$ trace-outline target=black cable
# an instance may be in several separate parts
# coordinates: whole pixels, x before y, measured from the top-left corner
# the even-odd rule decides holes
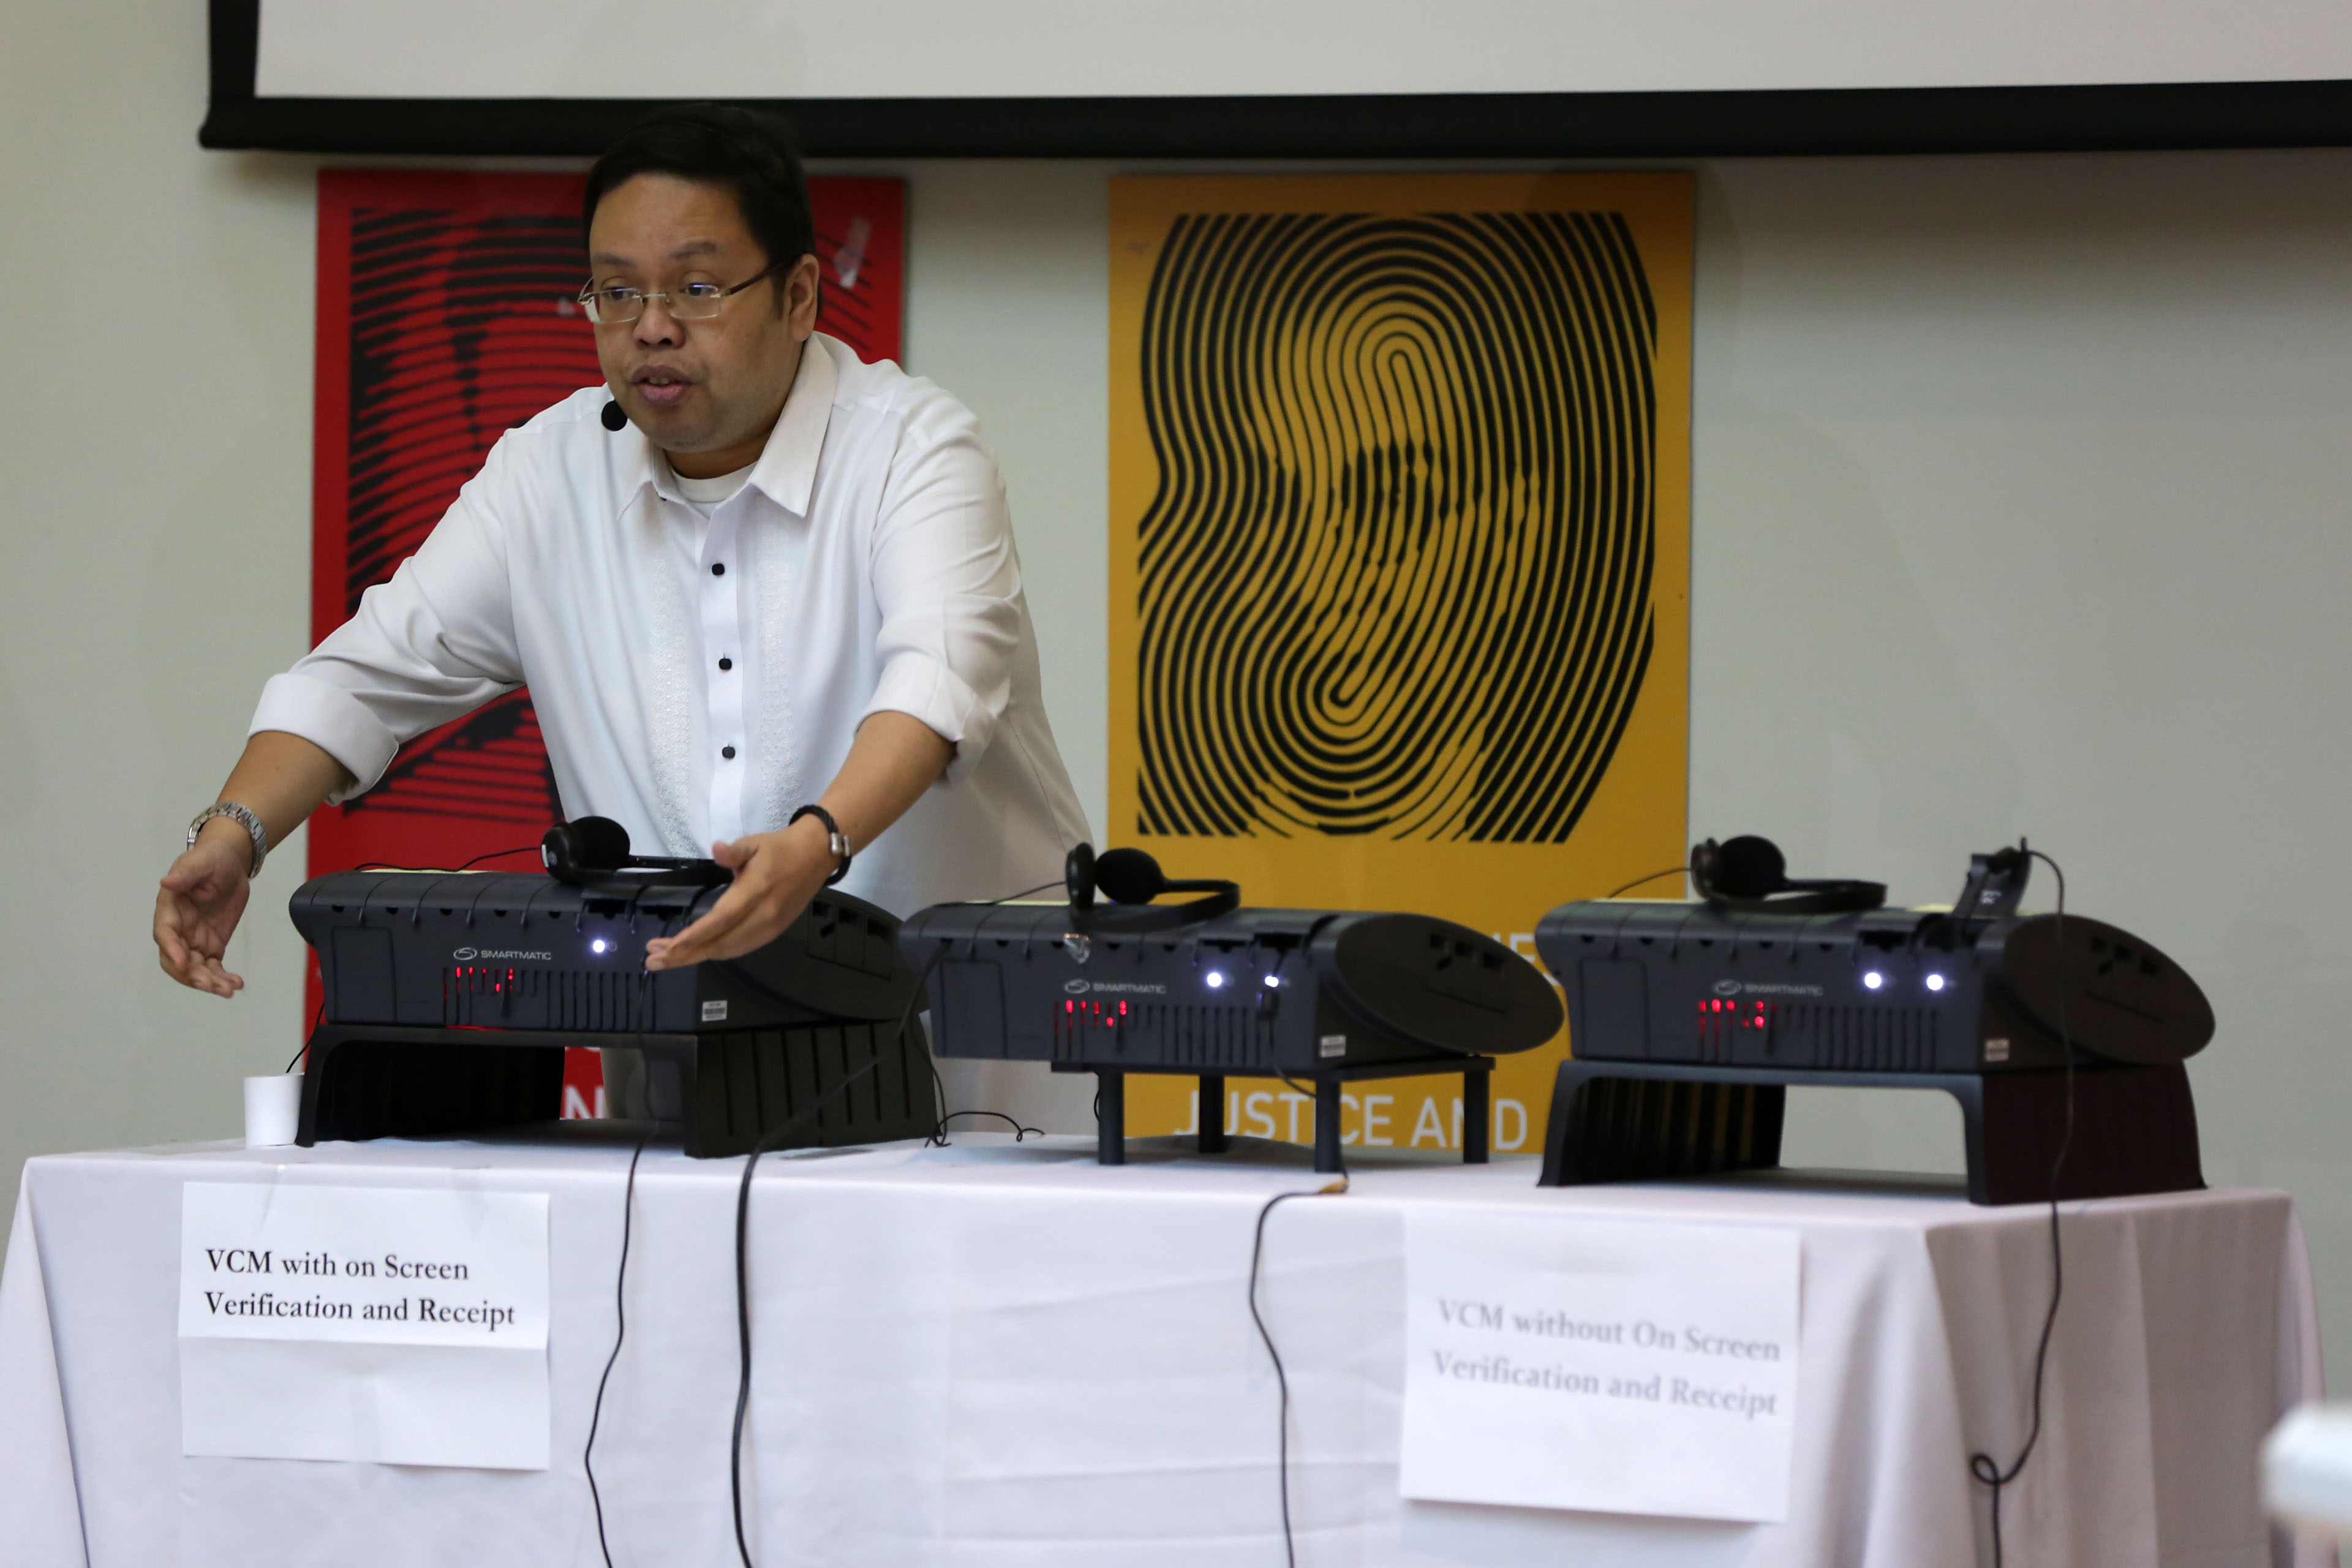
[[[1007,1121],[1015,1131],[1016,1142],[1024,1141],[1027,1135],[1045,1136],[1043,1130],[1027,1126],[1007,1113],[984,1110],[965,1110],[948,1113],[940,1118],[933,1135],[938,1146],[945,1146],[944,1133],[946,1122],[957,1117],[967,1116],[992,1117]]]
[[[730,1449],[730,1489],[736,1541],[744,1568],[753,1568],[744,1531],[740,1482],[740,1454],[751,1385],[751,1346],[748,1289],[747,1247],[748,1200],[752,1173],[761,1156],[815,1115],[865,1075],[877,1068],[884,1058],[878,1049],[867,1063],[849,1074],[808,1108],[761,1139],[748,1155],[739,1190],[735,1238],[740,1356],[739,1394],[734,1415]]]
[[[1648,874],[1628,882],[1603,897],[1614,900],[1635,887],[1669,876],[1689,871],[1687,863]]]
[[[1971,1452],[1969,1462],[1972,1478],[1990,1488],[1993,1568],[2005,1568],[2000,1521],[2001,1490],[2017,1479],[2037,1445],[2042,1424],[2042,1401],[2047,1358],[2063,1293],[2063,1257],[2060,1236],[2059,1190],[2075,1129],[2074,1063],[2067,1012],[2066,952],[2064,943],[2065,878],[2055,859],[2020,842],[2029,855],[2049,866],[2057,882],[2055,942],[2057,952],[2058,1024],[2064,1074],[2063,1130],[2050,1177],[2049,1217],[2053,1275],[2051,1296],[2034,1358],[2029,1433],[2014,1462],[2004,1471],[1988,1453]]]
[[[934,1089],[934,1103],[935,1120],[933,1131],[925,1141],[926,1146],[945,1146],[940,1131],[947,1119],[944,1081],[935,1059],[926,1051],[926,1059]]]
[[[606,1568],[613,1568],[600,1493],[593,1465],[593,1449],[601,1420],[601,1410],[610,1376],[617,1361],[625,1335],[625,1280],[631,1239],[634,1186],[639,1161],[654,1131],[651,1128],[636,1143],[628,1168],[624,1197],[624,1219],[615,1283],[616,1331],[613,1347],[599,1381],[592,1412],[592,1420],[583,1448],[583,1463],[594,1507],[600,1547]]]
[[[735,1240],[740,1358],[739,1389],[730,1440],[730,1493],[736,1544],[743,1568],[753,1568],[743,1525],[740,1478],[742,1438],[751,1390],[751,1339],[748,1281],[748,1205],[752,1175],[761,1156],[824,1108],[859,1079],[882,1065],[887,1039],[903,1040],[929,977],[952,944],[943,942],[925,963],[910,991],[895,1035],[877,1038],[872,1058],[802,1112],[761,1138],[748,1155],[739,1188]],[[946,1120],[943,1081],[926,1050],[935,1083],[935,1108],[943,1112],[934,1127],[933,1140],[938,1140]],[[987,901],[999,904],[1063,884],[1058,880]],[[994,1112],[956,1112],[960,1114],[1003,1114]]]
[[[1279,1204],[1296,1198],[1345,1194],[1349,1179],[1343,1174],[1335,1182],[1311,1191],[1292,1191],[1277,1194],[1261,1206],[1255,1224],[1247,1292],[1249,1311],[1276,1371],[1279,1393],[1278,1479],[1286,1562],[1289,1568],[1296,1568],[1295,1544],[1288,1492],[1287,1444],[1291,1401],[1286,1370],[1256,1301],[1261,1275],[1265,1226],[1270,1214]]]
[[[1042,1130],[1033,1128],[1024,1129],[1016,1120],[1001,1112],[982,1110],[947,1111],[944,1081],[936,1063],[927,1049],[926,1058],[934,1086],[935,1121],[933,1131],[924,1141],[927,1147],[948,1147],[945,1132],[947,1123],[957,1116],[969,1115],[997,1116],[1013,1122],[1016,1130],[1016,1142],[1026,1131],[1044,1136]],[[1065,886],[1064,879],[1058,879],[984,901],[992,905],[1007,903],[1038,892]]]
[[[455,868],[433,868],[400,866],[373,862],[366,863],[352,868],[362,871],[389,871],[448,874],[466,871],[484,861],[526,853],[539,854],[542,848],[538,843],[483,854],[476,857]]]
[[[943,942],[918,974],[894,1035],[877,1037],[868,1061],[842,1079],[810,1106],[762,1137],[748,1155],[739,1188],[735,1232],[735,1250],[740,1356],[739,1393],[733,1420],[730,1446],[730,1495],[736,1542],[743,1568],[753,1568],[743,1525],[740,1468],[742,1439],[751,1389],[751,1331],[748,1286],[748,1205],[752,1176],[760,1157],[813,1118],[863,1077],[881,1066],[888,1040],[903,1040],[928,977],[949,946]]]
[[[1051,889],[1064,887],[1065,883],[1060,878],[1055,880],[986,901],[991,904],[1002,904],[1027,897],[1032,894]]]
[[[301,1063],[309,1047],[310,1041],[308,1037],[298,1049],[281,1074],[291,1073],[296,1067]],[[324,1020],[325,1005],[323,998],[315,1016],[311,1034],[315,1034]]]

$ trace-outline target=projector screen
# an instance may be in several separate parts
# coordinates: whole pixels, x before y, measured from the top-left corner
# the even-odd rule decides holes
[[[499,98],[951,99],[1644,92],[2309,80],[2352,77],[2352,26],[2342,0],[662,0],[658,5],[581,6],[575,0],[262,0],[255,87],[261,97]]]
[[[1276,155],[1543,154],[2309,143],[2345,141],[2352,107],[2352,28],[2336,0],[873,0],[827,6],[799,0],[663,0],[658,5],[580,5],[573,0],[213,0],[214,104],[206,143],[410,151],[588,152],[650,101],[701,98],[773,103],[793,112],[814,153]]]

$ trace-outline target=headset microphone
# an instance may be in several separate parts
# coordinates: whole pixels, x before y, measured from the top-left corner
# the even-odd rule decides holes
[[[603,425],[609,431],[618,433],[629,423],[625,415],[620,408],[616,401],[608,401],[601,412],[600,417]]]

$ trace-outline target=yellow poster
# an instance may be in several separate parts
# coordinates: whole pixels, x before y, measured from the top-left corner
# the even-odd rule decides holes
[[[1238,879],[1246,904],[1424,911],[1493,933],[1528,957],[1544,911],[1681,863],[1685,847],[1692,181],[1681,174],[1126,178],[1112,182],[1110,310],[1110,843],[1149,848],[1173,877]],[[1459,1150],[1459,1075],[1350,1084],[1341,1136],[1350,1146]],[[1493,1149],[1538,1150],[1562,1040],[1503,1061],[1493,1080]],[[1242,1135],[1311,1139],[1313,1107],[1278,1080],[1234,1079],[1224,1125]],[[1197,1112],[1192,1079],[1139,1075],[1129,1080],[1129,1129],[1138,1134],[1189,1130]]]

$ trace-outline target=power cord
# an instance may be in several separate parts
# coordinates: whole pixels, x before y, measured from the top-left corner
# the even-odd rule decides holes
[[[289,1074],[301,1063],[309,1047],[310,1041],[308,1037],[297,1050],[281,1075]],[[310,1033],[314,1035],[324,1021],[325,1004],[322,999],[316,1015]]]
[[[744,1528],[741,1485],[741,1448],[751,1384],[751,1329],[748,1286],[748,1206],[752,1176],[760,1158],[822,1111],[856,1082],[882,1065],[888,1041],[902,1039],[911,1021],[925,982],[947,950],[943,943],[918,975],[893,1036],[877,1037],[868,1061],[850,1073],[803,1110],[761,1138],[748,1155],[739,1187],[735,1230],[736,1289],[739,1322],[740,1376],[730,1443],[730,1497],[736,1543],[743,1568],[753,1568]]]
[[[1255,1223],[1246,1299],[1253,1321],[1276,1371],[1279,1393],[1278,1477],[1286,1563],[1297,1568],[1288,1484],[1288,1430],[1290,1423],[1291,1397],[1285,1367],[1256,1300],[1262,1270],[1265,1226],[1272,1211],[1282,1203],[1300,1197],[1344,1194],[1349,1189],[1349,1178],[1343,1174],[1336,1181],[1311,1191],[1292,1191],[1276,1194],[1260,1208]]]
[[[736,1543],[742,1568],[753,1568],[743,1521],[741,1479],[741,1449],[751,1389],[752,1343],[748,1284],[748,1206],[752,1176],[759,1160],[883,1061],[887,1041],[904,1038],[928,980],[951,944],[942,942],[919,973],[893,1036],[877,1037],[872,1058],[801,1112],[761,1139],[748,1155],[739,1187],[735,1231],[736,1277],[740,1356],[739,1387],[730,1442],[730,1499]],[[935,1106],[943,1111],[934,1127],[932,1141],[944,1142],[940,1132],[951,1114],[1003,1114],[994,1112],[944,1112],[944,1089],[934,1061]],[[987,901],[1000,904],[1060,885],[1059,879]]]
[[[2055,932],[2057,957],[2058,1024],[2064,1074],[2063,1130],[2050,1177],[2049,1222],[2053,1275],[2052,1290],[2033,1363],[2029,1433],[2014,1461],[2005,1470],[1987,1452],[1971,1453],[1969,1462],[1972,1478],[1990,1488],[1993,1568],[2005,1568],[2000,1510],[2002,1490],[2018,1479],[2037,1445],[2042,1426],[2042,1402],[2047,1360],[2063,1292],[2063,1278],[2060,1230],[2059,1189],[2075,1129],[2074,1061],[2066,1008],[2065,874],[2053,858],[2021,842],[2021,848],[2049,867],[2058,886]]]
[[[946,1131],[948,1122],[960,1116],[971,1115],[997,1117],[1011,1123],[1015,1129],[1016,1142],[1032,1133],[1044,1137],[1043,1130],[1024,1127],[1016,1119],[999,1111],[973,1110],[948,1111],[943,1079],[934,1059],[926,1052],[934,1087],[934,1105],[937,1117],[932,1132],[924,1139],[926,1147],[949,1147]],[[992,905],[1003,904],[1028,897],[1032,894],[1064,886],[1064,880],[1058,879],[987,900]],[[931,963],[935,963],[950,944],[943,942]]]
[[[527,853],[537,854],[541,853],[541,845],[534,844],[489,852],[477,856],[455,868],[409,867],[373,862],[365,863],[352,869],[362,871],[392,871],[451,874],[466,871],[485,861]]]
[[[1025,1125],[1010,1114],[998,1111],[982,1110],[965,1110],[947,1113],[940,1119],[933,1134],[927,1142],[934,1146],[948,1147],[945,1134],[947,1122],[954,1118],[966,1116],[991,1117],[1006,1121],[1014,1131],[1016,1142],[1022,1142],[1029,1135],[1045,1136],[1043,1130]]]
[[[639,1161],[654,1131],[650,1128],[633,1151],[625,1185],[624,1219],[614,1290],[616,1328],[613,1347],[599,1381],[592,1412],[592,1420],[583,1448],[583,1461],[595,1514],[599,1543],[606,1568],[614,1568],[600,1492],[593,1465],[593,1449],[601,1420],[601,1411],[611,1373],[616,1363],[625,1335],[625,1281],[632,1232],[634,1186]]]
[[[1604,896],[1607,899],[1615,899],[1633,889],[1665,877],[1687,872],[1689,868],[1686,863],[1643,876],[1626,883]]]

